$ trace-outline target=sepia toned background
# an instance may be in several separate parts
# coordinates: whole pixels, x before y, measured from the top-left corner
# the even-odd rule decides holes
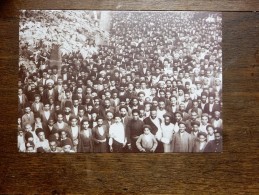
[[[92,194],[116,193],[161,194],[184,194],[203,193],[210,194],[214,193],[223,194],[259,194],[259,189],[259,80],[259,12],[259,0],[236,1],[232,0],[215,1],[195,0],[169,1],[163,0],[146,1],[142,0],[127,1],[105,0],[96,1],[42,0],[0,0],[0,108],[1,112],[0,119],[0,193],[47,194],[83,193]],[[18,52],[18,35],[19,9],[80,9],[103,10],[176,10],[223,11],[223,113],[224,125],[223,140],[224,148],[221,154],[100,154],[22,154],[17,152],[17,93]]]

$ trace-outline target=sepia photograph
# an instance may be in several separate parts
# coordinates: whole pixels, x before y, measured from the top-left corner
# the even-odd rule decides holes
[[[101,11],[79,10],[20,10],[19,33],[18,112],[17,148],[19,152],[34,153],[203,153],[222,152],[222,134],[223,128],[222,105],[222,14],[217,12],[175,11]]]

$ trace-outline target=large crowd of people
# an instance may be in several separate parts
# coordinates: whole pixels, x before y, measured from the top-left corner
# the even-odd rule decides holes
[[[222,135],[223,123],[221,115],[222,107],[222,47],[221,14],[200,12],[129,12],[110,12],[111,22],[109,36],[109,43],[104,45],[96,45],[94,39],[86,39],[82,44],[85,48],[83,53],[80,47],[68,52],[62,53],[62,63],[50,66],[50,55],[53,50],[51,45],[45,44],[43,40],[37,42],[24,40],[20,41],[20,59],[18,90],[18,151],[23,152],[49,152],[54,153],[97,152],[222,152]],[[36,22],[27,21],[25,16],[22,25],[33,26]],[[28,48],[28,44],[34,48],[34,53]],[[46,30],[51,38],[51,31]]]

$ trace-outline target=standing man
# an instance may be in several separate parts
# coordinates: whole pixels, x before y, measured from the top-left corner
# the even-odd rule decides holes
[[[222,152],[222,138],[221,133],[222,132],[218,131],[216,132],[215,133],[215,140],[209,141],[206,146],[204,150],[204,152]]]
[[[129,149],[133,152],[139,152],[139,151],[136,145],[136,142],[140,135],[142,134],[143,130],[144,122],[141,120],[139,118],[140,113],[139,110],[135,109],[133,110],[132,111],[132,118],[129,122],[126,127],[129,134],[128,141]]]
[[[186,126],[185,122],[181,121],[180,123],[179,121],[179,132],[175,134],[174,134],[172,142],[172,152],[192,152],[193,150],[193,140],[191,135],[184,130],[186,130]]]
[[[100,153],[104,153],[108,151],[107,146],[108,146],[107,141],[108,143],[108,133],[109,135],[108,127],[104,125],[103,124],[103,118],[99,116],[98,118],[97,116],[97,127],[96,125],[93,129],[93,134],[94,148],[94,152]]]
[[[151,128],[151,132],[156,138],[158,142],[158,146],[157,147],[156,152],[163,152],[163,145],[161,141],[162,135],[161,125],[162,121],[161,119],[157,117],[157,112],[156,108],[152,107],[154,108],[151,108],[151,112],[150,117],[145,118],[143,122],[147,125],[149,125]]]
[[[127,142],[127,135],[126,130],[123,123],[121,121],[120,114],[116,114],[115,117],[115,123],[110,126],[109,133],[109,140],[110,152],[123,152],[123,148],[124,148]]]

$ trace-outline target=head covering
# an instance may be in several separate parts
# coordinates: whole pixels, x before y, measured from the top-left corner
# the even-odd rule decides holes
[[[72,106],[72,105],[71,101],[66,101],[65,103],[65,107],[67,107],[71,108]]]
[[[31,136],[33,139],[33,134],[30,132],[26,132],[25,137],[25,141],[29,141],[28,140]]]
[[[68,145],[70,145],[72,147],[73,146],[72,143],[71,139],[67,138],[67,139],[61,141],[61,145],[62,147]]]
[[[49,79],[46,81],[46,85],[47,84],[51,83],[53,86],[54,82],[52,79]]]
[[[143,125],[143,129],[147,128],[151,130],[151,126],[149,125]]]
[[[132,114],[135,113],[141,114],[140,113],[139,109],[133,109],[132,112]]]
[[[53,134],[50,135],[48,140],[50,141],[48,142],[56,142],[57,140],[55,135]]]
[[[178,124],[178,125],[182,124],[185,125],[186,128],[186,123],[184,121],[180,121]]]
[[[169,113],[165,113],[163,116],[163,118],[167,117],[171,118],[171,115]]]
[[[191,121],[191,126],[195,126],[194,125],[200,126],[200,122],[198,121],[193,121],[192,123]]]
[[[45,131],[41,128],[37,128],[36,131],[36,135],[37,135],[42,132],[43,132]]]
[[[206,139],[207,135],[205,132],[204,132],[199,132],[197,136],[200,137],[198,136],[203,135]]]

